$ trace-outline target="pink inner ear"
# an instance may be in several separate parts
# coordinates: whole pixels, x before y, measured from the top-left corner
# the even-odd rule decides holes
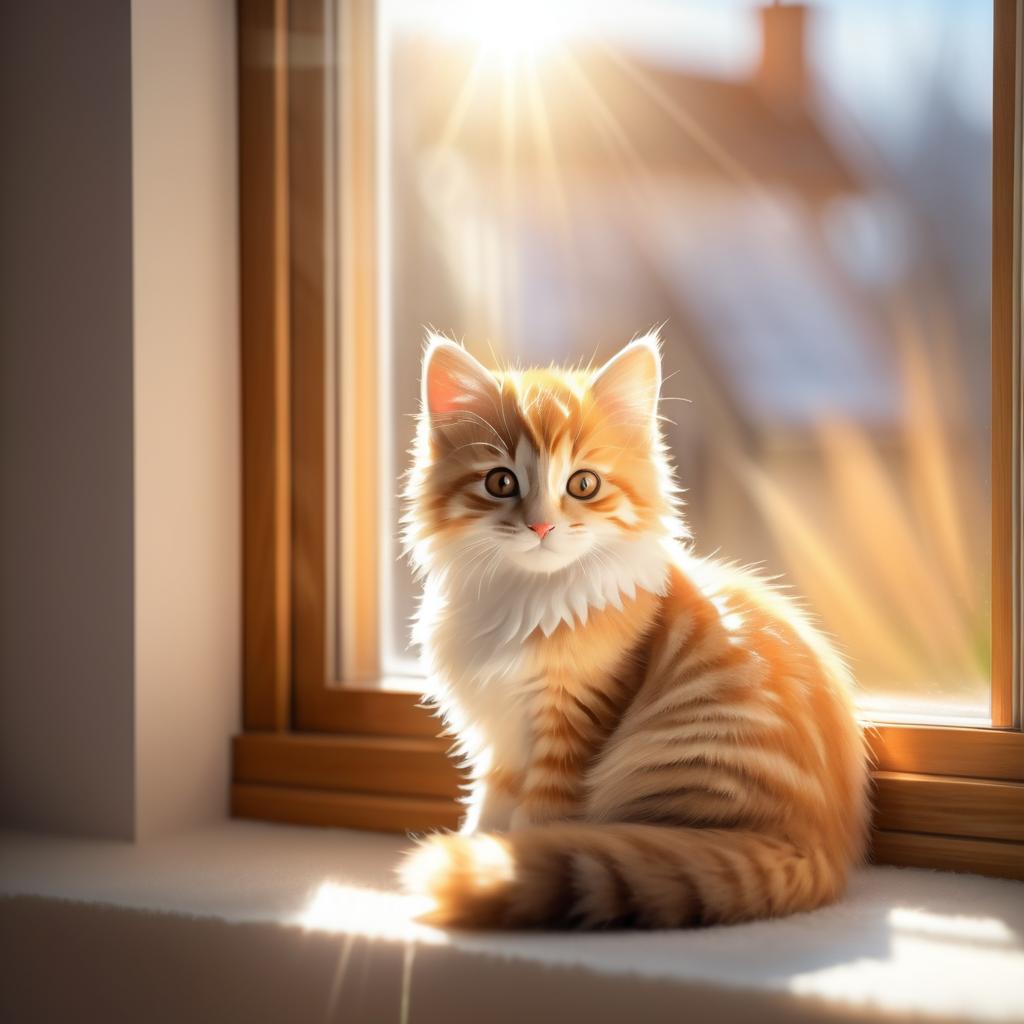
[[[430,412],[435,415],[450,413],[466,405],[466,398],[464,389],[453,375],[441,372],[432,374],[428,382],[428,404]]]
[[[636,345],[629,347],[609,362],[599,374],[594,384],[594,392],[606,409],[617,414],[624,414],[641,422],[648,422],[655,410],[658,387],[658,370],[657,357],[645,346]]]
[[[650,417],[653,405],[652,393],[654,389],[645,381],[638,378],[626,378],[609,383],[600,393],[600,403],[609,414],[621,415],[643,422]]]

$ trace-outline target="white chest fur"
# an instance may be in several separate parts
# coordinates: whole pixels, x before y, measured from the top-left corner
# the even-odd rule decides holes
[[[544,687],[544,667],[538,663],[528,638],[539,630],[546,637],[561,625],[585,623],[591,613],[610,606],[619,608],[640,589],[663,595],[672,554],[672,542],[643,535],[602,550],[600,557],[587,558],[549,576],[510,568],[485,582],[440,571],[429,574],[414,634],[424,656],[429,679],[427,695],[436,702],[459,741],[460,750],[477,776],[494,767],[519,772],[529,760],[529,727],[531,703]]]

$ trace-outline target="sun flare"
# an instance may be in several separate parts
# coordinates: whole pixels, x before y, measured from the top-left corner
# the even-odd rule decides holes
[[[299,915],[297,923],[307,930],[348,934],[373,939],[437,942],[443,941],[443,934],[417,923],[416,919],[432,907],[432,901],[426,897],[411,896],[400,892],[384,891],[324,881],[311,896],[309,902]]]
[[[582,5],[574,3],[543,3],[538,0],[456,0],[443,6],[444,28],[453,34],[474,42],[484,56],[505,63],[532,63],[558,49],[570,35],[584,24]]]

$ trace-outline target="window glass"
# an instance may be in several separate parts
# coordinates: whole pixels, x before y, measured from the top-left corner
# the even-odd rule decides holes
[[[797,592],[853,665],[864,711],[878,718],[984,722],[990,715],[990,328],[992,4],[945,0],[852,0],[762,7],[720,0],[489,2],[482,0],[382,0],[379,16],[383,342],[389,405],[381,410],[387,479],[397,481],[405,467],[418,397],[418,366],[426,324],[460,339],[485,363],[602,360],[635,335],[664,322],[666,422],[698,551],[758,565]],[[395,544],[399,510],[393,502],[383,542],[385,668],[393,675],[415,675],[407,634],[417,590]]]

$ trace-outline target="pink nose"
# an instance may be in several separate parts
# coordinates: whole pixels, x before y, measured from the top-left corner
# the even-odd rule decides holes
[[[535,523],[533,524],[529,524],[529,528],[535,532],[543,540],[546,535],[555,528],[553,523]]]

